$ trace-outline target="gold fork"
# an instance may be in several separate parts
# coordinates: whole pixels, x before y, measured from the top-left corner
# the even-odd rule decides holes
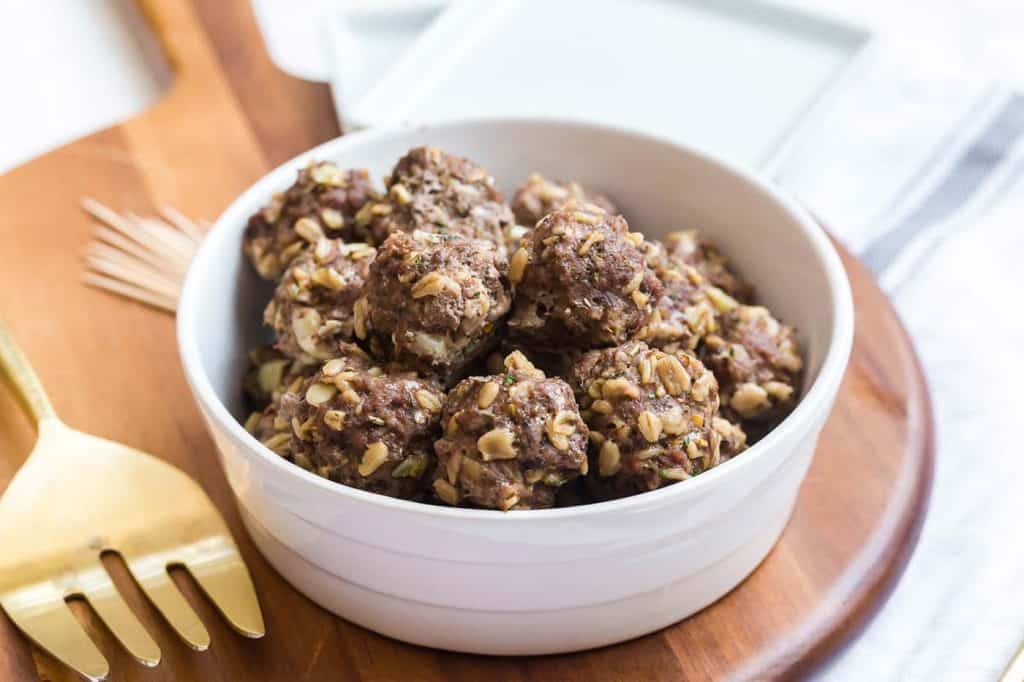
[[[203,490],[180,470],[140,451],[69,428],[58,419],[38,378],[0,320],[0,375],[11,385],[25,411],[38,424],[37,444],[0,499],[0,604],[14,623],[41,647],[89,679],[104,679],[110,670],[107,661],[77,621],[64,600],[71,596],[83,596],[124,647],[145,666],[156,666],[161,658],[158,646],[123,599],[101,562],[101,552],[118,552],[144,593],[186,643],[197,651],[209,648],[209,633],[171,579],[168,566],[185,566],[232,627],[246,637],[264,636],[264,622],[249,574],[225,523]]]

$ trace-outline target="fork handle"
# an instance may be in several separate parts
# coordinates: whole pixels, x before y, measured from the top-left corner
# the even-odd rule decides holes
[[[19,403],[38,425],[45,420],[56,419],[56,414],[37,375],[23,352],[14,339],[5,323],[0,318],[0,375],[12,388]]]

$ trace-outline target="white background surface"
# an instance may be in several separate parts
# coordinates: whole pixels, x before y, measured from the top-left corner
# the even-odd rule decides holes
[[[54,147],[128,118],[156,99],[171,78],[131,0],[0,0],[0,85],[4,94],[0,100],[0,171],[6,170]]]
[[[1017,298],[1021,289],[1023,185],[1018,186],[937,244],[914,278],[891,292],[921,354],[934,395],[939,433],[938,469],[930,512],[916,553],[893,597],[864,634],[818,676],[830,680],[992,680],[1024,636],[1024,595],[1018,577],[1024,573],[1019,524],[1024,515],[1024,497],[1018,494],[1024,471],[1019,444],[1022,325]],[[1024,3],[1019,0],[833,0],[802,3],[862,20],[878,30],[887,67],[841,104],[818,133],[826,158],[785,169],[782,180],[829,220],[854,249],[864,245],[907,178],[917,172],[931,149],[964,107],[994,78],[1024,83]],[[0,79],[6,96],[0,110],[0,171],[58,143],[141,109],[166,83],[121,20],[120,0],[0,0]],[[1019,154],[1007,172],[1019,172]]]

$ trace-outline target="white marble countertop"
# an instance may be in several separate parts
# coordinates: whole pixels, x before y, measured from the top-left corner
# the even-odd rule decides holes
[[[1010,119],[1004,143],[985,146],[977,137],[994,126],[1011,102],[1010,88],[992,88],[994,80],[1011,85],[1024,82],[1024,4],[1017,0],[801,0],[803,4],[853,17],[877,29],[885,59],[836,104],[835,110],[805,139],[804,152],[777,173],[780,181],[840,230],[838,235],[875,265],[917,345],[934,397],[939,440],[934,493],[918,547],[892,597],[862,635],[817,674],[826,680],[993,680],[1024,637],[1024,593],[1015,579],[1024,572],[1024,550],[1017,541],[1017,521],[1024,517],[1024,500],[1016,484],[1024,480],[1024,462],[1015,439],[1024,373],[1019,360],[1024,334],[1017,296],[1022,287],[1024,180],[1018,121]],[[127,0],[42,0],[24,3],[0,1],[0,80],[11,97],[0,110],[0,172],[59,143],[131,114],[155,99],[168,80],[139,34]],[[915,218],[915,208],[955,195],[941,184],[942,178],[958,172],[972,148],[986,172],[979,185],[939,221]]]

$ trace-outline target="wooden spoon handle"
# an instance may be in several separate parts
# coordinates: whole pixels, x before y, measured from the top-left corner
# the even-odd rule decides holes
[[[38,424],[49,419],[56,419],[56,414],[37,375],[19,346],[18,346],[5,323],[0,319],[0,376],[10,385],[18,401],[29,416]]]

